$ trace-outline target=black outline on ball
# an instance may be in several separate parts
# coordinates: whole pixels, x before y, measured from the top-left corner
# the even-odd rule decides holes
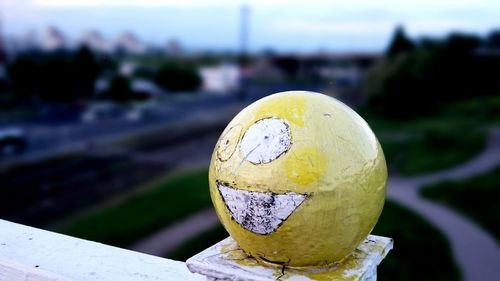
[[[220,138],[219,143],[217,146],[217,157],[219,161],[224,162],[229,160],[232,156],[236,150],[240,141],[242,137],[242,132],[243,126],[240,124],[236,124],[228,129],[226,133],[223,134]],[[239,131],[237,140],[235,145],[231,152],[227,158],[223,159],[220,154],[221,141],[225,139],[228,134],[234,129],[237,127],[239,127]]]

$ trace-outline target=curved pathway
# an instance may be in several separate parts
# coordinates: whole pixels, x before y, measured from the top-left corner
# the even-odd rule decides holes
[[[486,149],[480,155],[458,167],[440,172],[413,178],[391,177],[388,182],[388,198],[392,199],[415,211],[431,223],[449,239],[452,251],[461,270],[464,281],[473,280],[498,280],[500,273],[500,247],[493,237],[473,222],[447,207],[420,197],[419,192],[423,185],[444,180],[454,180],[472,176],[492,169],[500,164],[500,130],[496,129],[490,132]]]

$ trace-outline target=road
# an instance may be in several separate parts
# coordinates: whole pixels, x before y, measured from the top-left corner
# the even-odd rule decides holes
[[[21,223],[39,227],[79,209],[88,207],[123,192],[151,178],[177,168],[198,163],[207,165],[216,140],[227,123],[241,108],[242,104],[234,100],[222,99],[224,103],[218,105],[214,103],[185,102],[183,106],[179,105],[175,112],[190,109],[175,118],[168,118],[167,113],[133,123],[128,123],[120,118],[88,124],[59,123],[44,129],[43,125],[37,124],[38,135],[34,133],[32,141],[39,141],[38,145],[21,157],[2,160],[0,172],[0,217]],[[57,137],[56,134],[68,134],[67,139]],[[154,110],[164,110],[158,104]],[[73,152],[63,156],[64,152]],[[48,161],[35,161],[44,159]]]
[[[226,111],[230,108],[242,108],[243,104],[233,96],[208,96],[204,97],[189,98],[161,101],[142,110],[143,116],[137,120],[127,120],[122,109],[117,110],[110,116],[87,123],[77,119],[57,123],[45,120],[37,120],[27,123],[9,124],[9,127],[17,127],[22,129],[25,133],[29,148],[23,154],[0,158],[0,165],[7,166],[21,162],[38,160],[76,150],[84,150],[90,146],[136,135],[155,130],[198,119],[217,118],[219,113]],[[8,127],[5,123],[2,127]]]

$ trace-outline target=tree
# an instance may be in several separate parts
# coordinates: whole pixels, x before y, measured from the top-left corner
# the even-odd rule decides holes
[[[76,100],[75,79],[74,70],[70,62],[67,58],[60,56],[53,56],[41,65],[40,71],[37,75],[40,77],[38,91],[39,89],[39,95],[42,100],[52,102],[64,102]]]
[[[97,77],[100,71],[100,68],[95,57],[91,51],[88,47],[81,47],[76,53],[74,57],[73,64],[75,76],[76,88],[76,93],[78,97],[88,98],[93,96],[94,91],[94,84]]]
[[[132,97],[132,92],[129,79],[123,76],[116,76],[111,82],[111,84],[108,91],[108,96],[112,99],[116,101],[122,102],[130,100]]]
[[[410,51],[414,49],[415,45],[408,37],[405,32],[403,26],[397,26],[395,30],[394,34],[388,49],[387,50],[386,54],[388,57],[392,57],[401,53],[404,53]]]
[[[34,60],[27,57],[19,57],[8,65],[7,72],[12,85],[13,94],[15,98],[20,100],[32,98],[36,93],[37,86],[39,82],[39,66]]]
[[[481,38],[475,35],[459,33],[451,33],[444,41],[444,47],[446,52],[450,52],[454,54],[461,55],[469,55],[476,49],[481,45]]]
[[[273,64],[280,69],[286,74],[288,78],[296,78],[299,72],[300,67],[300,63],[299,59],[293,56],[280,56],[282,57],[278,57],[273,60]]]
[[[500,85],[498,81],[496,69],[500,69],[500,59],[493,57],[478,55],[476,51],[481,44],[481,40],[477,36],[455,33],[442,40],[432,42],[430,40],[414,49],[403,53],[397,56],[389,57],[381,61],[368,77],[367,88],[370,110],[382,116],[394,118],[413,118],[425,115],[440,110],[450,102],[460,99],[467,99],[482,96],[500,94]]]
[[[78,98],[88,98],[93,95],[95,79],[101,70],[96,59],[89,49],[85,48],[81,48],[76,52],[71,52],[61,51],[49,53],[40,53],[36,52],[23,54],[18,57],[9,65],[7,70],[15,98],[20,100],[36,97],[43,101],[58,102],[72,101]]]
[[[488,36],[486,42],[487,47],[494,49],[500,49],[500,30],[493,30]]]
[[[161,67],[157,74],[156,73],[155,81],[159,86],[168,91],[174,92],[189,91],[187,92],[196,91],[201,85],[201,78],[196,69],[191,67],[185,66],[178,63],[167,63]]]

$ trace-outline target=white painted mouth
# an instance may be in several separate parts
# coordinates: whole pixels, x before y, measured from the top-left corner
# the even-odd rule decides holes
[[[236,189],[228,185],[217,183],[217,186],[222,197],[234,220],[245,229],[258,234],[266,235],[271,233],[278,229],[281,225],[300,205],[303,201],[307,198],[308,194],[300,194],[292,192],[288,192],[283,194],[278,194],[270,192],[259,192]]]

